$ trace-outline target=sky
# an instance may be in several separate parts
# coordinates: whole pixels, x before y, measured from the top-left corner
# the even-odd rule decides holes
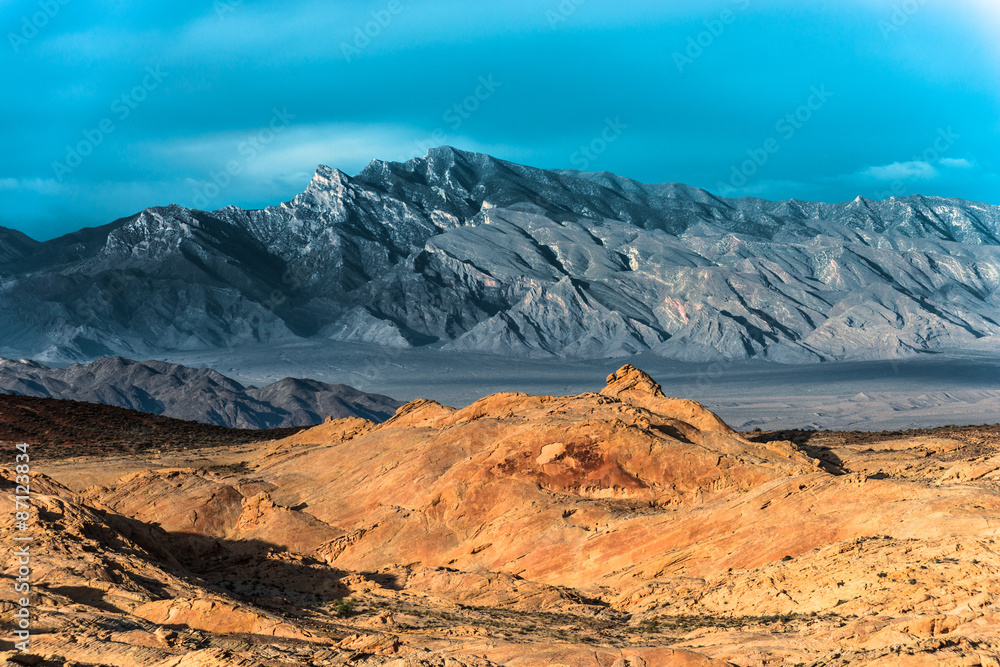
[[[0,107],[0,224],[42,240],[172,202],[209,211],[231,204],[255,208],[286,201],[305,188],[318,163],[355,174],[373,159],[401,161],[424,155],[432,146],[449,145],[539,167],[614,172],[643,182],[683,182],[721,195],[831,201],[925,194],[1000,204],[1000,6],[995,0],[688,0],[654,3],[647,0],[481,0],[475,3],[437,0],[173,0],[167,4],[121,0],[0,0],[0,72],[5,97]]]

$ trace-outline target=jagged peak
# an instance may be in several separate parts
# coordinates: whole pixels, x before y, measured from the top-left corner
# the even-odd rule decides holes
[[[371,177],[401,170],[409,172],[429,169],[436,165],[442,164],[449,166],[460,163],[481,166],[492,164],[503,164],[524,169],[543,171],[515,163],[508,162],[484,153],[463,150],[447,145],[429,148],[423,157],[414,157],[404,162],[397,162],[374,159],[358,174],[358,178]]]
[[[146,224],[153,222],[159,224],[169,220],[176,220],[181,222],[198,224],[198,219],[195,215],[195,210],[175,203],[172,203],[164,206],[152,206],[144,209],[133,216],[128,220],[133,224]]]
[[[392,170],[392,165],[406,166],[411,172],[414,165],[420,158],[414,158],[404,164],[391,162],[378,159],[371,160],[355,177],[356,180],[369,183],[384,180]]]
[[[318,165],[310,182],[305,192],[327,191],[331,189],[339,189],[345,186],[349,181],[349,177],[339,169],[330,167],[324,164]]]
[[[350,180],[349,176],[339,169],[330,167],[324,164],[318,164],[313,176],[305,190],[289,203],[311,209],[318,209],[329,210],[338,215],[343,213],[343,200],[346,195]]]
[[[424,156],[423,160],[429,160],[443,158],[453,159],[456,157],[466,157],[480,154],[463,151],[447,145],[441,145],[441,146],[430,148]]]
[[[423,161],[441,160],[456,161],[481,164],[486,163],[503,163],[508,161],[506,161],[486,153],[464,150],[448,145],[443,145],[430,148],[423,157]]]

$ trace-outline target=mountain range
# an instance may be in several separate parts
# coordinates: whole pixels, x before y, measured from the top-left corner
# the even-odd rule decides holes
[[[96,403],[186,420],[244,429],[267,429],[316,425],[328,418],[358,417],[377,422],[390,418],[402,403],[385,396],[364,393],[346,385],[331,385],[308,379],[286,378],[261,388],[247,387],[213,370],[192,368],[158,361],[141,362],[117,357],[103,358],[88,364],[74,364],[62,369],[49,367],[34,361],[0,359],[0,393]]]
[[[177,206],[155,207],[105,225],[39,243],[14,230],[0,230],[0,355],[62,361],[287,342],[312,338],[524,356],[599,358],[645,352],[692,361],[759,358],[782,362],[900,357],[942,348],[993,347],[1000,330],[1000,207],[954,199],[917,196],[833,204],[721,197],[681,184],[643,184],[614,174],[538,169],[442,146],[406,163],[374,161],[354,177],[321,165],[306,190],[290,201],[256,211],[229,206],[209,213]]]

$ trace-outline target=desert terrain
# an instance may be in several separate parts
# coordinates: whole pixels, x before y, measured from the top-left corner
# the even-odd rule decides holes
[[[609,371],[627,362],[654,376],[667,394],[699,401],[737,430],[802,428],[873,431],[993,423],[1000,412],[1000,367],[995,340],[985,339],[978,350],[950,350],[895,359],[786,364],[755,360],[679,361],[642,353],[623,360],[547,359],[423,349],[394,349],[372,345],[331,341],[238,347],[234,349],[168,353],[163,358],[180,365],[215,369],[246,384],[266,385],[291,376],[312,378],[329,383],[345,382],[363,391],[406,400],[429,398],[447,405],[463,407],[489,394],[508,391],[550,395],[577,394],[598,388]]]
[[[16,654],[8,632],[0,647],[9,664],[149,667],[340,665],[565,667],[923,665],[1000,665],[1000,424],[880,432],[798,430],[737,432],[701,404],[681,397],[627,364],[588,391],[561,397],[499,392],[457,409],[424,398],[405,404],[384,424],[350,417],[270,438],[127,446],[127,437],[90,449],[62,433],[62,446],[42,446],[32,460],[31,654]],[[16,562],[6,559],[2,603],[6,620],[17,609]],[[9,495],[15,491],[14,437],[2,476]],[[20,534],[12,511],[0,519],[5,545]]]

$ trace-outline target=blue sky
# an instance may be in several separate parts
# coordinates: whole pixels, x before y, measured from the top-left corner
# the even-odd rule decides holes
[[[432,0],[321,1],[189,0],[155,3],[121,0],[8,0],[0,4],[3,150],[0,154],[0,224],[43,239],[172,202],[209,210],[232,204],[256,208],[288,199],[304,188],[319,162],[354,174],[372,159],[404,160],[445,144],[542,167],[613,171],[646,182],[682,181],[721,194],[832,201],[911,194],[954,196],[1000,204],[1000,3],[991,0],[811,0],[634,1],[570,0],[451,2]]]

